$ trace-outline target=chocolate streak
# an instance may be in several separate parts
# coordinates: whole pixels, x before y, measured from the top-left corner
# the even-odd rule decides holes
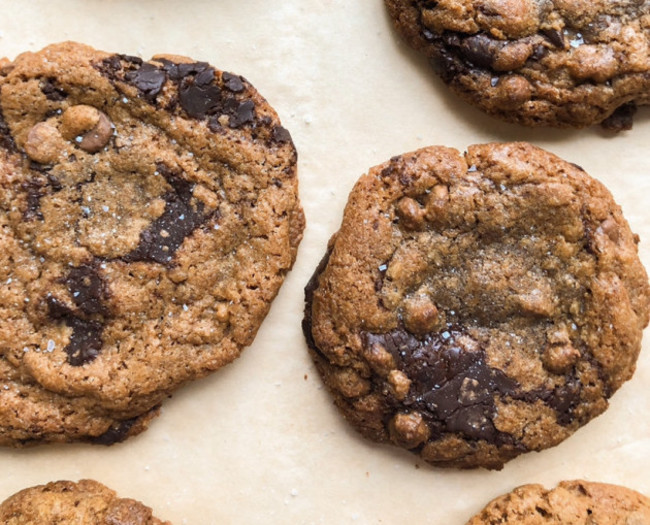
[[[94,360],[100,353],[102,346],[101,336],[104,328],[103,317],[109,315],[104,303],[108,295],[104,284],[96,268],[88,265],[72,268],[64,281],[71,297],[76,306],[76,310],[71,308],[58,299],[52,296],[47,297],[48,315],[55,320],[60,320],[73,329],[68,343],[64,349],[68,356],[68,363],[73,366],[81,366]]]
[[[164,213],[151,223],[148,228],[141,232],[139,245],[132,251],[122,258],[125,262],[144,261],[154,262],[165,264],[171,261],[175,252],[182,244],[185,239],[210,218],[210,214],[205,214],[203,202],[197,201],[192,204],[193,185],[181,178],[179,174],[173,172],[165,165],[160,162],[157,166],[158,171],[173,189],[162,196],[166,203]]]

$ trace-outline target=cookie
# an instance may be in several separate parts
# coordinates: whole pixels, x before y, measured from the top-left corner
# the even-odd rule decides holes
[[[469,525],[504,525],[511,524],[534,525],[587,525],[596,523],[600,525],[641,525],[650,523],[650,499],[635,491],[621,486],[577,480],[561,482],[555,489],[547,490],[540,485],[534,484],[518,487],[508,494],[496,498],[466,524]]]
[[[183,57],[162,54],[146,62],[136,57],[102,52],[77,43],[62,43],[2,63],[0,77],[0,396],[11,396],[17,418],[0,420],[0,444],[17,444],[43,440],[94,439],[130,425],[129,435],[151,418],[162,400],[183,383],[205,376],[234,360],[252,341],[295,257],[305,223],[297,192],[296,152],[291,137],[265,99],[244,78]]]
[[[436,466],[498,468],[519,454],[555,446],[608,407],[608,399],[633,373],[650,307],[650,285],[637,253],[637,241],[608,190],[577,166],[524,142],[470,146],[465,154],[443,147],[430,147],[396,157],[364,174],[351,192],[339,231],[331,239],[327,253],[306,289],[304,330],[314,362],[345,418],[366,437],[410,450]]]
[[[450,0],[435,2],[424,0],[384,0],[398,31],[409,45],[426,56],[444,82],[463,99],[491,115],[528,126],[584,127],[598,123],[617,131],[631,128],[636,106],[650,103],[649,57],[650,53],[648,34],[650,27],[646,7],[641,4],[628,4],[607,0],[589,2],[558,0],[543,2],[535,0]]]
[[[0,504],[0,522],[9,525],[34,525],[51,524],[70,525],[82,523],[86,525],[115,525],[119,524],[140,525],[170,525],[170,522],[160,520],[154,517],[150,508],[135,500],[119,498],[115,492],[98,482],[86,479],[78,482],[60,481],[25,489],[15,494]]]

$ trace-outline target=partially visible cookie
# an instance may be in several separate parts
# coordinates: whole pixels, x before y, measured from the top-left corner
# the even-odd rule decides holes
[[[203,376],[233,361],[252,341],[295,258],[305,222],[298,197],[296,151],[289,134],[270,105],[244,78],[180,56],[161,55],[149,60],[94,50],[81,44],[63,43],[17,57],[0,68],[0,399],[0,444],[19,445],[42,441],[88,440],[106,442],[141,431],[167,395],[183,383]]]
[[[466,524],[469,525],[593,525],[650,525],[650,499],[635,491],[622,486],[578,480],[561,482],[556,488],[548,490],[537,484],[525,485],[517,488],[508,494],[496,498]]]
[[[76,483],[69,481],[59,481],[22,490],[0,504],[0,522],[6,525],[42,525],[47,524],[70,525],[171,525],[170,522],[160,520],[153,516],[152,509],[135,500],[119,498],[115,492],[102,484],[92,480],[82,480]]]
[[[328,252],[307,287],[303,328],[315,363],[345,417],[366,437],[406,448],[436,466],[499,468],[516,455],[555,446],[608,407],[608,398],[632,376],[650,309],[650,286],[637,252],[637,240],[608,190],[578,167],[527,143],[493,144],[470,146],[465,154],[445,147],[430,147],[395,157],[365,174],[352,189],[339,231],[331,239]]]
[[[543,2],[536,0],[384,0],[396,27],[408,44],[429,58],[445,83],[466,101],[497,117],[529,126],[583,127],[598,123],[615,130],[630,129],[637,104],[650,104],[650,20],[645,3],[623,3],[612,0],[554,0]]]

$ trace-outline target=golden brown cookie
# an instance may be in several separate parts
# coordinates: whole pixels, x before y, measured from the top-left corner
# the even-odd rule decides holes
[[[577,166],[526,143],[493,144],[470,146],[465,154],[445,147],[430,147],[395,157],[365,174],[351,192],[340,229],[331,239],[328,252],[307,288],[304,330],[314,361],[345,417],[366,437],[406,448],[437,466],[502,468],[503,463],[522,453],[555,446],[608,407],[608,399],[633,373],[650,307],[650,285],[637,253],[637,240],[607,189]]]
[[[5,525],[45,525],[50,524],[67,525],[171,525],[170,522],[160,520],[154,517],[150,508],[135,500],[119,498],[114,491],[93,480],[82,480],[76,483],[69,481],[59,481],[25,489],[15,494],[0,504],[0,522]]]
[[[80,44],[64,43],[20,56],[0,69],[0,405],[0,443],[17,445],[33,441],[60,441],[111,437],[120,438],[143,429],[163,398],[184,382],[202,377],[234,360],[253,339],[295,258],[305,223],[297,195],[296,152],[290,136],[269,104],[244,78],[183,57],[158,56],[147,62],[135,57],[102,52]]]
[[[633,490],[621,486],[577,480],[561,482],[555,489],[547,490],[540,485],[527,485],[516,488],[508,494],[496,498],[466,524],[469,525],[593,525],[650,525],[650,499]]]
[[[615,130],[630,129],[637,104],[650,104],[650,51],[648,7],[645,3],[608,0],[443,0],[384,0],[397,29],[409,45],[429,58],[443,81],[466,101],[496,117],[530,126],[583,127],[598,123]]]

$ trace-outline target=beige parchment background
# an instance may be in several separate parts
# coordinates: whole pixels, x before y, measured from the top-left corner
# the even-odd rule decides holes
[[[298,148],[300,187],[308,224],[298,258],[254,344],[234,363],[209,378],[182,389],[165,403],[162,415],[145,434],[110,448],[82,445],[44,446],[27,450],[0,450],[0,501],[22,488],[52,480],[90,477],[153,507],[158,516],[179,524],[462,524],[490,499],[523,483],[540,482],[550,486],[562,479],[582,478],[624,484],[650,495],[650,336],[646,339],[635,377],[612,398],[610,410],[553,450],[518,458],[499,472],[432,469],[407,453],[365,442],[349,429],[333,407],[308,357],[300,328],[304,287],[338,225],[349,189],[363,172],[393,155],[435,143],[464,149],[469,144],[489,141],[528,140],[580,165],[610,188],[635,232],[641,234],[640,256],[650,268],[650,154],[650,111],[640,110],[633,130],[613,137],[596,129],[577,131],[523,129],[493,120],[459,101],[432,75],[425,61],[405,47],[395,35],[380,0],[0,0],[0,55],[9,57],[62,40],[77,40],[105,50],[149,57],[162,52],[186,55],[247,77],[277,110]]]

